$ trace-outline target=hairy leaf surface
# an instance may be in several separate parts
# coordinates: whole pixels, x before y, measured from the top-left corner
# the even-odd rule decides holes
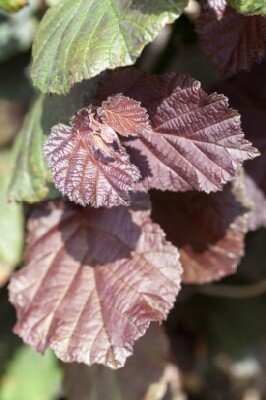
[[[52,126],[60,122],[68,122],[71,115],[79,108],[83,106],[87,102],[95,82],[84,82],[83,84],[77,85],[67,96],[63,97],[55,96],[51,97],[47,96],[41,96],[34,102],[21,130],[17,139],[17,157],[9,194],[11,200],[19,201],[34,202],[48,198],[55,198],[58,194],[53,187],[50,174],[43,156],[43,144],[46,137],[49,133]]]
[[[252,14],[266,15],[266,4],[265,0],[228,0],[228,2],[231,6],[235,7],[238,11],[245,14],[249,14],[254,15]]]
[[[58,357],[66,362],[100,363],[113,368],[121,367],[131,353],[134,341],[144,334],[150,322],[164,320],[174,301],[180,287],[181,268],[179,262],[177,249],[165,240],[164,234],[157,224],[152,223],[146,204],[138,200],[134,208],[117,207],[112,209],[97,209],[85,208],[68,203],[51,202],[35,209],[29,223],[29,233],[25,267],[14,275],[9,288],[11,302],[16,306],[18,321],[14,329],[26,342],[41,353],[48,347],[53,348]]]
[[[165,394],[173,378],[177,387],[178,369],[169,363],[169,348],[168,339],[161,326],[152,324],[145,335],[136,344],[133,356],[129,358],[124,368],[114,371],[103,366],[95,366],[89,367],[85,365],[77,364],[66,364],[63,366],[64,374],[63,386],[65,395],[68,400],[112,400],[116,399],[123,400],[134,400],[138,399],[157,400],[165,400]],[[175,400],[173,396],[166,399]]]
[[[96,97],[98,103],[109,96],[122,91],[126,95],[139,101],[148,111],[153,132],[143,134],[138,138],[124,141],[133,162],[140,170],[142,175],[141,188],[146,190],[152,188],[175,191],[200,190],[208,192],[220,190],[224,184],[235,177],[236,170],[244,161],[256,157],[258,153],[244,137],[240,124],[240,115],[234,110],[229,108],[227,98],[216,93],[208,95],[201,89],[200,83],[185,75],[167,74],[159,76],[151,75],[132,68],[127,68],[108,73],[99,85]]]
[[[58,3],[47,11],[40,25],[33,47],[33,63],[31,73],[34,84],[43,92],[67,93],[73,84],[92,77],[106,69],[133,64],[147,43],[151,42],[165,25],[174,21],[186,6],[187,0],[145,0],[139,1],[133,0],[65,0]]]
[[[254,66],[251,73],[242,72],[235,77],[216,84],[214,89],[223,91],[229,98],[231,105],[238,108],[241,114],[242,124],[243,128],[248,139],[254,143],[261,153],[261,156],[245,165],[247,190],[248,195],[254,203],[254,208],[249,219],[249,229],[254,230],[261,227],[266,227],[266,64],[265,62],[260,65]]]
[[[82,116],[82,123],[76,122],[80,120],[80,115],[73,118],[71,127],[61,124],[54,126],[44,146],[44,154],[48,161],[56,187],[71,200],[84,206],[89,204],[95,207],[110,207],[130,204],[130,196],[129,192],[134,189],[134,183],[140,179],[140,174],[138,168],[129,162],[129,157],[124,147],[120,145],[119,141],[111,141],[112,137],[109,132],[108,138],[110,143],[104,141],[103,137],[94,133],[90,125],[90,120],[89,116]],[[108,129],[105,125],[103,128]]]
[[[125,136],[138,136],[142,134],[150,132],[151,130],[149,123],[148,116],[147,112],[145,108],[141,107],[140,103],[135,100],[131,99],[120,94],[110,97],[105,101],[103,103],[99,110],[99,113],[102,117],[102,121],[106,124],[114,129],[118,134]]]
[[[201,0],[202,11],[197,23],[197,31],[201,38],[203,48],[215,66],[222,74],[229,73],[234,73],[240,70],[249,70],[252,63],[256,61],[260,61],[263,57],[266,43],[266,19],[261,16],[247,16],[240,14],[233,8],[229,6],[225,0]]]
[[[167,234],[167,238],[179,248],[181,263],[184,269],[184,273],[182,277],[183,282],[188,283],[200,284],[214,280],[218,280],[227,275],[234,273],[240,260],[244,253],[244,236],[247,224],[247,209],[245,205],[247,201],[240,185],[235,189],[236,193],[233,193],[230,185],[227,185],[222,192],[207,195],[203,193],[193,192],[175,194],[169,199],[155,199],[153,203],[153,217],[155,221],[159,223]]]

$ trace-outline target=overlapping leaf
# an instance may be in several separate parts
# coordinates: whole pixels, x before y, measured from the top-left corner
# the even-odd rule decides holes
[[[91,81],[76,86],[66,97],[53,96],[53,97],[40,96],[32,106],[30,111],[18,136],[17,143],[17,158],[10,190],[10,200],[34,202],[48,198],[53,198],[58,195],[52,186],[50,173],[47,169],[46,163],[43,157],[43,144],[47,134],[49,134],[51,127],[59,122],[68,122],[71,115],[79,108],[83,106],[87,102],[95,82]]]
[[[80,114],[73,118],[71,127],[61,124],[54,126],[44,146],[44,154],[48,161],[49,168],[51,169],[54,181],[60,192],[68,196],[69,199],[84,206],[87,204],[97,207],[103,206],[109,208],[114,206],[130,204],[130,193],[134,188],[134,183],[140,179],[140,174],[138,168],[134,165],[130,163],[129,157],[124,147],[120,145],[119,139],[112,141],[112,131],[108,133],[108,125],[101,128],[107,130],[108,142],[104,141],[101,134],[95,134],[92,129],[90,122],[90,116],[82,116],[82,110]],[[78,124],[77,120],[82,120]]]
[[[236,194],[233,193],[230,185],[227,185],[222,192],[207,195],[203,193],[193,192],[174,194],[172,198],[168,199],[155,199],[153,203],[153,217],[155,221],[159,223],[166,233],[168,238],[180,249],[180,258],[184,271],[182,279],[184,283],[194,283],[198,284],[220,279],[225,276],[234,273],[239,262],[244,253],[244,236],[247,224],[247,209],[245,205],[246,201],[241,185],[235,188]]]
[[[147,43],[153,40],[165,25],[174,21],[186,6],[187,0],[152,0],[133,1],[129,0],[64,0],[50,8],[41,22],[33,47],[33,62],[31,74],[35,85],[44,92],[67,93],[73,84],[94,76],[106,69],[133,64]]]
[[[228,2],[231,6],[235,7],[238,11],[245,14],[249,14],[254,15],[252,14],[266,15],[266,4],[265,0],[228,0]]]
[[[48,347],[53,348],[59,358],[67,362],[102,363],[113,368],[121,367],[131,353],[134,341],[144,334],[151,320],[161,321],[165,319],[179,290],[181,270],[179,263],[177,249],[167,242],[161,229],[151,221],[144,202],[138,200],[134,208],[117,207],[109,210],[103,208],[98,210],[76,206],[71,203],[63,203],[52,202],[37,208],[30,219],[26,266],[14,275],[9,288],[11,302],[16,306],[18,321],[14,329],[26,342],[41,353]]]
[[[226,97],[218,94],[207,95],[200,87],[200,83],[188,76],[171,74],[155,76],[130,68],[126,68],[107,74],[99,86],[96,99],[99,102],[109,96],[123,91],[123,94],[139,101],[148,111],[152,127],[152,132],[143,134],[138,138],[123,141],[130,155],[132,161],[140,170],[142,175],[141,188],[146,190],[152,188],[175,191],[202,190],[207,192],[220,190],[224,184],[235,177],[236,170],[244,161],[256,157],[258,153],[244,137],[240,125],[240,118],[237,112],[229,108]]]
[[[175,366],[169,363],[169,348],[168,339],[162,328],[157,325],[152,325],[148,330],[144,337],[139,340],[135,347],[133,356],[129,358],[124,368],[114,371],[102,366],[95,366],[89,367],[85,365],[75,364],[66,364],[63,366],[64,372],[64,382],[63,380],[64,393],[68,400],[112,400],[116,399],[123,400],[134,400],[138,399],[157,400],[165,400],[165,395],[171,384],[176,387],[175,394],[177,395],[178,381],[179,377],[178,370]],[[175,400],[174,395],[168,398],[167,399]]]
[[[106,124],[114,129],[118,134],[125,136],[137,136],[151,131],[149,123],[147,111],[141,106],[139,102],[124,96],[120,94],[110,97],[105,101],[103,102],[99,112],[102,117],[102,121]]]
[[[254,208],[249,219],[249,228],[253,230],[263,226],[266,227],[266,64],[265,62],[260,65],[255,66],[250,73],[243,72],[235,77],[218,83],[215,85],[214,89],[223,91],[229,98],[231,104],[239,109],[242,119],[242,125],[248,139],[252,141],[261,152],[261,156],[252,162],[248,162],[245,167],[246,173],[246,177],[247,191],[250,198],[254,203]]]
[[[251,65],[255,61],[260,61],[263,56],[266,43],[266,19],[261,16],[247,16],[240,14],[233,8],[229,6],[225,0],[202,0],[201,3],[202,8],[201,15],[198,20],[197,25],[197,31],[200,36],[204,50],[215,66],[221,73],[234,73],[240,70],[249,70]]]

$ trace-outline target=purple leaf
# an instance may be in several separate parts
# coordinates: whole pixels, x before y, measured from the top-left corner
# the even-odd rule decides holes
[[[84,205],[89,204],[95,207],[105,206],[109,208],[114,206],[130,204],[130,196],[129,192],[133,190],[134,185],[140,178],[140,174],[138,168],[130,163],[128,154],[120,143],[116,134],[112,128],[102,124],[94,118],[93,112],[89,109],[84,108],[77,113],[71,120],[71,127],[61,124],[54,126],[44,146],[44,154],[48,161],[48,165],[51,171],[55,185],[62,194],[68,196],[69,199],[79,204]]]
[[[246,199],[241,186],[234,189],[235,195],[232,191],[230,185],[227,185],[222,192],[215,193],[207,195],[203,193],[193,192],[175,194],[169,199],[165,198],[154,200],[153,205],[153,219],[160,224],[166,233],[168,239],[174,243],[179,249],[181,263],[184,269],[184,273],[182,277],[183,282],[198,284],[209,282],[213,280],[218,280],[227,275],[234,273],[239,262],[244,253],[244,235],[246,230],[247,220],[247,216]]]
[[[249,70],[251,65],[255,61],[260,61],[263,56],[266,43],[266,19],[262,16],[246,16],[237,12],[234,8],[230,7],[225,0],[201,0],[201,14],[197,22],[197,31],[201,39],[203,48],[217,69],[222,73],[234,73],[240,70]]]
[[[142,181],[137,185],[139,189],[147,190],[152,188],[175,191],[200,190],[207,192],[221,190],[223,185],[235,177],[237,168],[242,165],[243,161],[256,157],[258,153],[244,137],[240,124],[240,116],[236,111],[228,107],[227,97],[215,93],[210,95],[206,94],[200,87],[200,83],[185,75],[168,74],[160,76],[155,76],[130,68],[110,72],[100,83],[96,97],[98,102],[107,97],[123,90],[123,93],[141,102],[148,112],[152,127],[152,132],[143,134],[138,138],[123,141],[131,156],[131,160],[141,171]]]
[[[126,136],[137,136],[151,131],[151,128],[149,124],[148,116],[147,112],[145,108],[141,107],[140,102],[124,96],[122,94],[118,94],[110,97],[105,101],[103,102],[101,107],[98,110],[98,114],[102,117],[102,122],[112,128],[121,135]]]
[[[25,267],[12,277],[9,289],[11,302],[16,306],[18,320],[14,330],[27,343],[41,353],[50,346],[60,359],[66,362],[100,363],[113,368],[121,367],[132,352],[133,342],[144,334],[151,321],[161,321],[165,319],[174,302],[180,288],[181,269],[177,249],[165,240],[165,235],[158,225],[151,222],[147,205],[138,200],[132,208],[118,207],[111,209],[101,209],[83,208],[70,203],[50,202],[37,207],[30,218]]]

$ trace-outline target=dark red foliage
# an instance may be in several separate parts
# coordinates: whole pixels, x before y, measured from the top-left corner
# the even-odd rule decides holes
[[[114,206],[130,204],[130,196],[129,192],[134,189],[134,183],[140,179],[140,174],[138,168],[134,165],[130,163],[128,154],[120,142],[113,128],[100,122],[95,111],[89,108],[84,108],[77,113],[71,120],[71,126],[60,124],[53,127],[49,136],[44,145],[44,154],[48,161],[48,165],[51,171],[56,186],[62,194],[67,195],[70,200],[82,205],[90,204],[95,207],[105,206],[109,208]]]
[[[53,348],[58,357],[67,362],[101,363],[113,368],[121,367],[131,353],[134,341],[144,334],[151,320],[160,321],[165,319],[179,291],[182,270],[180,266],[178,250],[166,240],[163,231],[151,221],[147,202],[136,198],[131,208],[117,207],[110,210],[102,208],[97,210],[88,207],[83,208],[70,203],[56,202],[46,203],[35,209],[29,221],[28,243],[25,260],[25,267],[12,277],[9,289],[11,302],[16,306],[18,320],[14,330],[24,341],[40,352],[44,352],[47,347]]]
[[[183,282],[200,284],[214,280],[218,280],[227,275],[234,273],[239,262],[244,252],[244,236],[247,224],[247,209],[245,206],[246,199],[240,183],[240,187],[234,187],[233,192],[230,185],[227,185],[222,192],[214,193],[209,195],[197,192],[180,193],[159,199],[153,200],[153,219],[158,222],[167,234],[167,238],[179,248],[181,263],[184,269],[184,273],[182,277]]]
[[[123,90],[124,94],[139,101],[147,109],[152,127],[152,132],[143,133],[139,138],[122,141],[131,156],[131,161],[141,170],[142,180],[136,187],[146,190],[153,188],[174,191],[201,190],[207,192],[221,190],[223,185],[234,178],[238,167],[246,160],[256,157],[258,153],[244,137],[240,124],[240,118],[238,112],[228,107],[227,97],[215,93],[211,95],[206,94],[200,87],[200,83],[188,76],[175,74],[167,74],[159,76],[151,75],[132,68],[125,68],[108,73],[99,85],[96,97],[98,103],[107,97]]]
[[[227,4],[226,0],[201,0],[201,14],[197,22],[197,31],[200,36],[203,48],[215,66],[222,74],[229,73],[235,73],[240,70],[249,70],[251,65],[255,61],[260,61],[264,53],[266,42],[266,19],[262,16],[247,16],[239,13]]]
[[[44,144],[43,152],[56,187],[66,198],[37,204],[29,218],[24,267],[14,274],[9,285],[10,299],[17,311],[17,321],[14,330],[25,342],[42,354],[50,347],[63,362],[98,363],[115,369],[123,366],[128,356],[132,354],[135,341],[144,335],[151,321],[161,322],[165,320],[180,290],[181,281],[187,284],[208,283],[234,273],[243,255],[245,234],[248,228],[266,227],[266,63],[257,66],[251,74],[242,72],[217,84],[211,93],[206,93],[199,82],[188,75],[172,73],[156,76],[130,67],[113,70],[92,81],[88,95],[92,97],[92,89],[98,81],[98,88],[91,104],[87,103],[72,116],[68,125],[63,124],[53,115],[54,124]],[[262,60],[266,43],[266,17],[242,15],[228,5],[226,0],[201,0],[201,14],[197,23],[197,30],[207,55],[222,74],[248,70],[253,62]],[[22,136],[27,142],[20,163],[26,171],[24,178],[30,180],[43,157],[39,153],[36,162],[32,163],[46,125],[46,110],[36,108],[36,121],[42,125],[38,133],[37,146],[30,146],[35,131],[26,124]],[[126,369],[118,374],[97,367],[106,381],[106,394],[115,379],[122,392],[136,393],[136,386]],[[159,359],[159,379],[161,397],[171,392],[179,378],[176,367],[169,375],[164,360]],[[131,364],[136,371],[140,369],[148,347],[144,342]],[[149,397],[150,382],[142,379],[139,398]],[[246,189],[255,206],[251,214]],[[43,163],[43,183],[48,174]],[[89,369],[89,379],[94,379],[93,370]],[[33,193],[36,186],[26,185]],[[137,12],[143,12],[140,0]],[[150,363],[143,363],[144,368],[150,368]],[[65,110],[64,101],[58,107]],[[260,151],[263,156],[254,161]],[[125,382],[119,385],[120,376]],[[74,21],[70,13],[70,24]],[[112,45],[117,43],[111,38]]]

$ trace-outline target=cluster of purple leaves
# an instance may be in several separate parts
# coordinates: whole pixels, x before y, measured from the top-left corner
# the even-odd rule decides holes
[[[254,128],[252,109],[262,113],[263,105],[257,103],[258,94],[250,92],[255,77],[246,73],[218,84],[215,90],[227,94],[233,107],[243,111],[242,125],[248,137],[244,137],[238,112],[229,107],[228,100],[224,95],[204,92],[197,81],[186,75],[170,74],[155,76],[130,67],[106,73],[100,82],[92,105],[87,105],[73,116],[69,126],[60,124],[53,127],[43,149],[56,186],[65,197],[61,200],[42,204],[36,207],[29,220],[27,249],[25,259],[26,266],[12,277],[9,296],[17,311],[18,321],[14,330],[29,344],[41,353],[48,347],[53,348],[59,358],[68,362],[101,363],[113,368],[123,366],[126,359],[132,352],[134,341],[144,334],[150,322],[165,320],[180,289],[181,282],[197,284],[219,279],[235,271],[244,250],[244,238],[247,227],[254,229],[261,225],[257,210],[265,199],[265,169],[259,167],[266,161],[264,156],[254,161],[248,161],[245,178],[239,169],[245,161],[257,157],[259,152],[251,143],[255,144],[262,153],[266,148],[262,130]],[[249,68],[252,61],[257,60],[262,56],[262,44],[265,39],[265,19],[261,17],[247,17],[239,15],[222,1],[209,0],[203,6],[198,28],[207,52],[223,72]],[[252,191],[252,198],[256,203],[252,216],[248,219],[250,204],[245,192],[246,184]],[[263,63],[256,71],[265,82]],[[226,51],[221,52],[220,37],[224,37]],[[214,40],[203,41],[208,32],[212,32]],[[244,36],[252,40],[244,51]],[[228,24],[238,33],[231,32],[234,41],[229,37]],[[218,19],[221,25],[213,25],[212,17]],[[245,96],[238,95],[237,90],[245,92]],[[246,35],[250,28],[254,35]],[[149,198],[150,189],[156,189]],[[261,104],[266,97],[261,95]]]

